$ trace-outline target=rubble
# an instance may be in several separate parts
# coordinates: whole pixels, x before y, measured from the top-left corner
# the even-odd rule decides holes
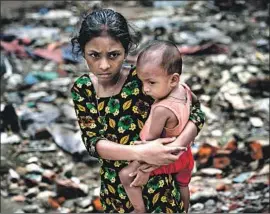
[[[4,208],[10,203],[15,205],[6,209],[10,212],[21,213],[40,213],[55,212],[60,213],[103,212],[99,197],[99,161],[89,156],[81,140],[79,128],[70,95],[69,89],[76,78],[87,70],[81,56],[75,59],[72,54],[69,39],[76,29],[82,11],[103,6],[115,8],[122,12],[141,33],[141,41],[137,50],[127,56],[128,63],[135,63],[138,51],[149,39],[167,39],[176,43],[183,56],[183,69],[182,80],[187,83],[200,100],[202,109],[206,115],[206,123],[192,147],[195,163],[192,179],[190,184],[191,200],[190,212],[199,213],[207,213],[224,212],[228,213],[269,212],[269,93],[269,18],[264,1],[250,2],[243,5],[243,1],[232,0],[228,1],[194,1],[190,2],[158,1],[103,2],[99,1],[88,2],[84,1],[74,2],[68,1],[23,8],[7,14],[1,21],[4,27],[0,37],[1,55],[1,163],[0,169],[1,183],[1,198],[5,200]]]

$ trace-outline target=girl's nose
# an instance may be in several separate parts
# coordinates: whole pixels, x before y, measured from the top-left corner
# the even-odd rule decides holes
[[[110,65],[107,59],[103,58],[104,59],[101,59],[99,67],[101,70],[106,70],[111,67],[110,66]]]

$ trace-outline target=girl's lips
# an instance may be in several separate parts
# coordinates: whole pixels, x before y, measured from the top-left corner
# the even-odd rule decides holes
[[[104,77],[108,77],[112,75],[109,73],[103,73],[105,74],[100,74],[97,76]]]

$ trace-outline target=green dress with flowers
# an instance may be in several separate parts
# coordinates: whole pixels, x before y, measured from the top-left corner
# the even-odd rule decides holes
[[[81,128],[82,138],[86,148],[90,155],[99,158],[101,165],[100,173],[101,179],[101,185],[100,198],[105,212],[124,213],[131,212],[133,208],[121,183],[118,174],[121,169],[127,165],[129,161],[118,161],[101,159],[96,150],[96,144],[101,139],[107,139],[125,145],[131,145],[134,141],[139,140],[139,134],[148,116],[153,99],[142,92],[142,83],[138,78],[134,66],[130,71],[120,93],[111,97],[101,98],[97,102],[96,97],[96,93],[90,78],[88,74],[84,74],[76,80],[71,90],[72,97],[74,102],[74,107],[78,118],[78,122]],[[174,213],[183,212],[183,204],[180,200],[180,192],[173,175],[165,175],[152,176],[143,188],[143,194],[144,202],[146,206],[147,212],[160,213]],[[190,120],[192,120],[200,130],[204,123],[204,115],[198,106],[194,105],[192,108]]]

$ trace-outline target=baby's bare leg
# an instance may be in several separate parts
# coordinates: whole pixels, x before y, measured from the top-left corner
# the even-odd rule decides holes
[[[119,176],[122,184],[129,198],[129,199],[133,206],[135,212],[142,213],[146,212],[144,203],[142,195],[142,191],[141,187],[130,187],[130,185],[134,179],[134,177],[130,177],[129,174],[136,171],[140,165],[140,163],[136,161],[134,161],[129,164],[129,165],[125,167],[119,172]]]
[[[184,205],[185,212],[188,213],[190,199],[190,195],[189,188],[188,186],[184,187],[180,186],[181,200],[183,201]]]

